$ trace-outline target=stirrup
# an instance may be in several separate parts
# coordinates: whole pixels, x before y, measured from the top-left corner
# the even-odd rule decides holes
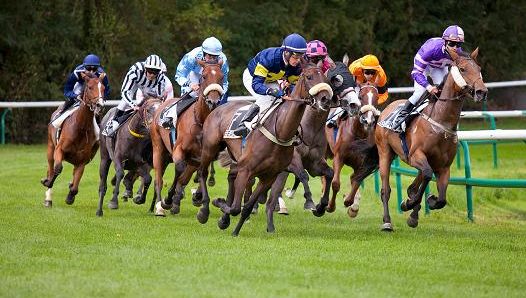
[[[244,137],[246,137],[248,134],[248,128],[244,125],[243,124],[241,125],[233,131],[233,134],[237,136]]]
[[[168,129],[172,128],[173,126],[173,118],[171,117],[166,117],[166,118],[162,120],[161,125],[163,128]]]

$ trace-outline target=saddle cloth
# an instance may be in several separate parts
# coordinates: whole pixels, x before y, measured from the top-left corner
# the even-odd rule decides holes
[[[410,124],[413,119],[417,117],[424,108],[430,103],[427,99],[420,105],[410,113],[403,123],[396,129],[393,128],[394,121],[402,109],[405,103],[402,103],[393,109],[393,111],[384,119],[377,124],[380,126],[386,128],[398,133],[405,132],[406,127]]]
[[[160,120],[158,124],[160,127],[163,121],[166,117],[171,117],[173,121],[173,127],[176,127],[177,119],[181,113],[185,111],[190,105],[197,101],[197,97],[184,97],[179,100],[166,107],[165,108],[160,114]]]
[[[244,116],[247,112],[250,106],[251,105],[245,105],[240,108],[235,112],[229,125],[223,136],[224,139],[234,139],[241,138],[241,136],[238,136],[233,133],[234,130],[239,127]],[[258,124],[263,125],[268,118],[272,113],[279,105],[283,101],[279,100],[275,100],[277,101],[265,111],[261,114],[256,115],[251,123],[253,125],[248,125],[249,133],[253,130],[254,126]]]
[[[79,107],[81,102],[77,102],[67,110],[62,113],[59,116],[57,112],[56,118],[51,121],[51,125],[56,128],[56,132],[55,136],[56,142],[59,139],[61,131],[61,127],[64,121],[75,112]],[[99,135],[100,129],[97,123],[95,116],[93,118],[93,123],[95,135],[97,142],[99,139]]]

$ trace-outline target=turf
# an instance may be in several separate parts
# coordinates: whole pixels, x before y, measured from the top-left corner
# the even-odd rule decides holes
[[[396,213],[396,188],[392,177],[391,212],[395,233],[381,232],[382,208],[370,177],[365,181],[360,212],[356,219],[350,220],[339,197],[336,212],[317,218],[302,209],[301,186],[294,200],[285,199],[291,213],[288,217],[275,215],[276,233],[268,235],[263,211],[251,218],[242,229],[239,237],[230,236],[237,217],[226,231],[219,230],[216,224],[220,212],[213,206],[209,222],[203,226],[194,218],[198,209],[192,206],[189,198],[183,200],[180,214],[159,218],[147,212],[148,206],[121,201],[118,211],[105,209],[104,217],[98,218],[95,214],[98,197],[98,156],[86,168],[75,203],[71,206],[64,204],[72,168],[68,163],[55,185],[53,209],[45,209],[42,204],[45,190],[38,181],[46,172],[45,149],[44,145],[24,146],[9,145],[0,147],[0,224],[0,296],[5,297],[167,297],[350,297],[403,297],[418,296],[523,297],[526,290],[526,205],[524,189],[502,189],[474,188],[475,223],[466,221],[465,190],[460,185],[448,188],[448,206],[421,218],[419,228],[413,229],[405,224],[407,214]],[[525,143],[499,144],[499,169],[492,169],[491,146],[471,146],[473,177],[510,178],[526,178]],[[218,170],[218,185],[210,190],[213,197],[224,196],[226,190],[225,169]],[[319,199],[320,179],[310,178],[315,200]],[[348,168],[342,182],[342,190],[348,190]],[[464,173],[453,165],[453,176],[460,176]],[[171,165],[167,176],[170,181],[173,170]],[[404,177],[404,187],[408,186],[410,179]]]

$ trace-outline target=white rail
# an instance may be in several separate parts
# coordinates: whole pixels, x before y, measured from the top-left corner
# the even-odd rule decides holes
[[[459,140],[526,140],[526,130],[505,130],[497,129],[495,130],[487,130],[465,131],[458,131],[457,134]]]
[[[526,111],[518,110],[512,110],[508,111],[465,111],[461,112],[461,117],[464,118],[482,118],[486,116],[484,115],[490,115],[496,117],[502,118],[509,117],[517,117],[526,116]]]

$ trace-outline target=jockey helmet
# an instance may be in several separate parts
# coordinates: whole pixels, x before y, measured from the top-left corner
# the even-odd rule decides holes
[[[222,53],[222,45],[221,43],[217,38],[213,37],[209,37],[204,40],[202,44],[202,48],[203,52],[211,55],[218,56]]]
[[[374,55],[368,54],[362,58],[361,64],[363,69],[372,69],[377,70],[380,65],[378,58]]]
[[[462,42],[460,43],[464,42],[464,32],[462,28],[456,25],[453,25],[446,28],[442,35],[442,38],[447,41]]]
[[[310,41],[307,45],[307,50],[306,55],[309,57],[317,57],[322,56],[324,57],[328,55],[328,51],[327,48],[323,42],[318,40],[312,40],[314,41]]]
[[[156,55],[154,54],[147,57],[144,63],[145,68],[154,69],[160,70],[161,72],[163,63],[161,59],[158,55]]]
[[[83,63],[84,66],[100,66],[100,61],[99,57],[93,54],[89,54],[84,58]]]
[[[286,51],[297,53],[306,53],[307,51],[307,44],[305,38],[304,38],[300,35],[296,33],[295,33],[288,35],[283,41],[281,48],[282,48]]]

